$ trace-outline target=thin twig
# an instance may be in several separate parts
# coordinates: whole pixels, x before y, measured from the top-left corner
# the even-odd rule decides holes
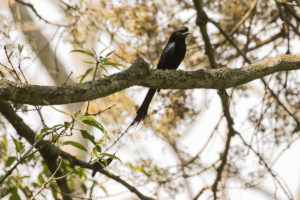
[[[220,117],[220,118],[212,131],[209,136],[209,137],[198,153],[192,158],[184,163],[184,165],[187,165],[194,162],[202,153],[204,151],[211,140],[212,139],[215,132],[219,127],[221,120],[222,122],[223,117],[224,116]]]
[[[86,115],[91,116],[96,116],[101,114],[107,111],[108,110],[112,109],[115,105],[116,107],[116,104],[114,104],[110,106],[103,110],[101,110],[96,113],[89,113]]]
[[[211,186],[206,186],[202,188],[193,199],[193,200],[197,200],[203,193],[204,192],[208,189],[211,189]]]
[[[34,200],[37,195],[44,189],[45,189],[47,184],[52,180],[53,180],[55,175],[58,171],[62,163],[62,159],[61,159],[57,167],[57,168],[53,174],[52,172],[52,174],[43,184],[41,188],[40,186],[40,188],[30,199],[30,200]]]
[[[17,0],[15,1],[23,5],[28,7],[34,12],[37,17],[46,23],[57,26],[64,27],[69,27],[74,25],[75,23],[76,25],[76,21],[68,25],[54,23],[47,20],[42,17],[37,11],[34,7],[33,4],[24,2],[20,0]]]
[[[4,47],[6,57],[9,63],[12,68],[11,70],[16,77],[16,81],[17,80],[21,82],[21,80],[15,68],[14,67],[14,66],[11,61],[10,56],[8,53],[8,50],[6,44]]]
[[[282,190],[290,200],[293,200],[294,198],[292,193],[287,185],[284,181],[285,180],[279,180],[278,176],[279,178],[280,176],[276,173],[271,169],[271,168],[266,162],[262,156],[250,145],[246,142],[240,133],[236,132],[236,133],[239,137],[245,146],[247,146],[259,159],[260,163],[264,164],[263,165],[271,175],[277,183],[281,188]]]

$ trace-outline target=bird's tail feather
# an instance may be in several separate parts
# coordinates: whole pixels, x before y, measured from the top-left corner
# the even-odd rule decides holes
[[[156,89],[150,88],[148,91],[146,96],[142,104],[137,111],[137,114],[133,121],[130,125],[129,127],[134,126],[132,125],[137,124],[146,117],[149,106],[156,91]]]
[[[150,88],[142,104],[137,111],[137,115],[132,122],[126,129],[125,131],[120,134],[120,135],[114,143],[109,146],[105,151],[105,152],[107,151],[119,141],[127,132],[133,125],[137,124],[143,119],[146,117],[149,106],[154,95],[156,91],[156,89],[154,89]]]

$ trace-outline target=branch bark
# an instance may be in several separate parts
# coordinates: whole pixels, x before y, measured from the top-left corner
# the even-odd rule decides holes
[[[91,81],[80,84],[71,83],[58,86],[44,86],[23,84],[5,80],[0,80],[0,99],[19,103],[35,105],[47,105],[46,100],[50,105],[72,103],[85,101],[94,99],[104,97],[130,87],[135,86],[142,86],[151,88],[168,89],[193,89],[197,88],[216,89],[224,89],[238,86],[263,77],[270,74],[282,71],[295,70],[300,69],[300,54],[293,54],[291,55],[282,55],[271,58],[240,68],[232,69],[225,67],[217,69],[210,69],[206,70],[202,69],[195,71],[187,71],[161,70],[149,69],[149,64],[145,62],[142,58],[138,57],[129,69],[123,71],[95,81]]]

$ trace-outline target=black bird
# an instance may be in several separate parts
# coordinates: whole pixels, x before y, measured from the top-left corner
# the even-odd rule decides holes
[[[188,34],[189,34],[187,26],[173,32],[170,37],[160,57],[157,67],[157,69],[164,69],[162,70],[169,69],[176,70],[184,58],[184,57],[186,53],[186,48],[185,39]],[[137,111],[137,115],[134,119],[133,121],[128,128],[132,126],[137,123],[137,124],[146,117],[149,106],[152,99],[157,89],[151,88],[150,88],[142,104]]]

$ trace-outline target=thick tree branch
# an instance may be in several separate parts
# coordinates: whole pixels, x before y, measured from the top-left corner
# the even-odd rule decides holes
[[[282,55],[264,60],[241,68],[235,69],[225,68],[204,70],[190,71],[159,70],[149,69],[149,65],[141,58],[137,58],[130,68],[122,72],[114,74],[105,78],[80,84],[66,84],[59,86],[43,86],[23,84],[0,79],[0,99],[20,103],[35,105],[46,105],[45,99],[50,105],[59,104],[63,104],[81,102],[98,98],[104,97],[127,88],[137,85],[146,87],[166,89],[192,89],[196,88],[217,89],[223,89],[238,86],[273,73],[283,71],[300,69],[300,54],[295,54],[291,55]]]
[[[81,160],[62,150],[53,144],[49,141],[45,140],[41,140],[35,145],[41,154],[48,167],[52,173],[56,172],[55,174],[56,180],[58,184],[64,199],[71,199],[70,193],[70,191],[66,182],[66,179],[62,170],[57,170],[59,166],[58,167],[57,159],[60,155],[64,159],[69,161],[71,166],[73,167],[76,165],[85,168],[90,169],[94,169],[92,164]],[[36,134],[28,125],[24,123],[23,119],[18,116],[15,112],[11,105],[7,102],[0,100],[0,113],[10,122],[17,132],[17,134],[26,139],[31,145],[35,142],[36,138]],[[153,200],[152,198],[144,195],[136,188],[118,176],[114,174],[103,169],[100,169],[99,172],[116,181],[121,184],[129,190],[137,195],[140,199],[147,200]]]

